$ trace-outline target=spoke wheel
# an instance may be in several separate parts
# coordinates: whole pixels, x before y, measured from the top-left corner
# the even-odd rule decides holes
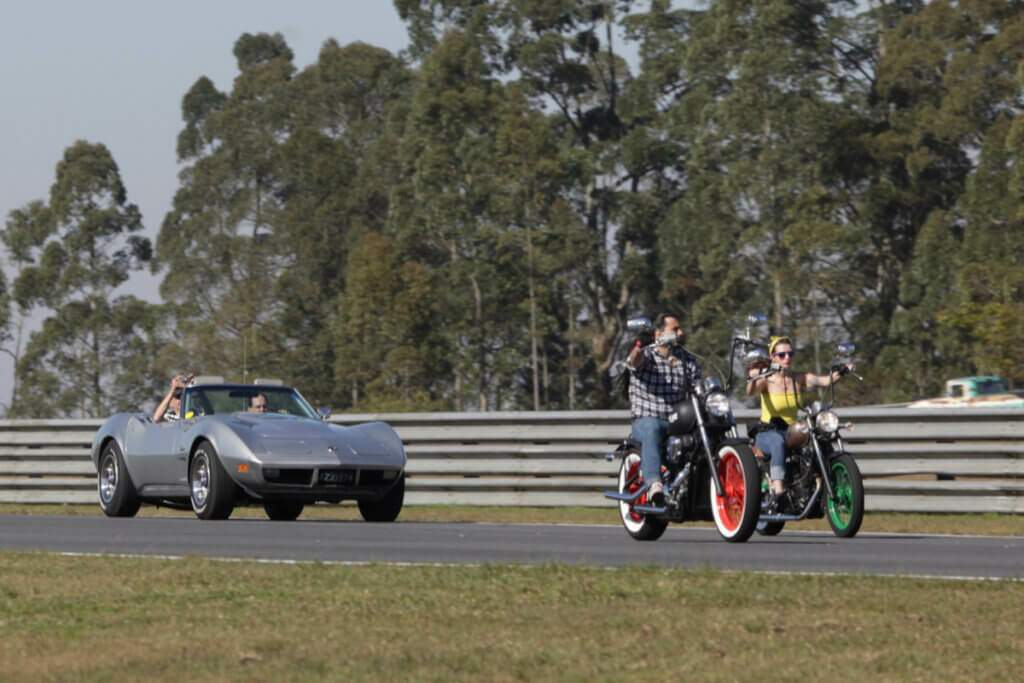
[[[834,496],[828,499],[826,506],[828,521],[836,536],[847,538],[853,537],[858,532],[863,520],[865,503],[862,477],[854,459],[848,454],[844,453],[832,461],[830,468]]]
[[[215,450],[209,442],[204,442],[197,447],[189,466],[189,481],[192,507],[197,517],[204,520],[223,519],[230,517],[234,507],[235,485],[221,465]]]
[[[760,509],[760,493],[759,470],[751,449],[744,445],[724,445],[718,452],[717,471],[723,487],[723,496],[718,496],[712,475],[709,480],[712,514],[717,528],[723,538],[731,542],[742,542],[747,540],[755,530]]]
[[[124,465],[124,461],[116,441],[110,441],[104,448],[100,457],[97,475],[97,486],[100,505],[105,515],[112,517],[133,517],[138,511],[141,504],[136,494],[134,485]]]
[[[636,512],[634,506],[638,504],[643,505],[647,503],[647,497],[645,493],[633,503],[619,502],[620,518],[627,532],[633,538],[640,541],[653,541],[661,537],[667,528],[668,522],[662,519],[655,518]],[[640,454],[632,450],[623,458],[618,479],[618,492],[623,493],[634,493],[644,486],[640,468]]]

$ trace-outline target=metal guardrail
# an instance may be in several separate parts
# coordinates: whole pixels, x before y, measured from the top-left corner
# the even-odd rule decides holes
[[[381,419],[393,425],[405,442],[409,458],[406,503],[529,506],[611,506],[599,493],[613,486],[618,464],[604,458],[629,432],[629,415],[623,411],[587,411],[583,412],[536,412],[355,414],[334,415],[330,420],[340,426]],[[855,425],[844,436],[864,475],[868,510],[880,511],[949,512],[991,512],[1024,514],[1024,410],[931,410],[857,408],[841,410],[841,418]],[[88,453],[99,420],[0,420],[0,502],[96,504],[95,475]],[[740,426],[757,418],[754,411],[738,411]]]

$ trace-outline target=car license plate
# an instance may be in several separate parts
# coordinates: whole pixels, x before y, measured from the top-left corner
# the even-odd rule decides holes
[[[341,486],[354,484],[355,480],[355,469],[331,469],[329,470],[321,470],[319,473],[319,484],[327,486]]]

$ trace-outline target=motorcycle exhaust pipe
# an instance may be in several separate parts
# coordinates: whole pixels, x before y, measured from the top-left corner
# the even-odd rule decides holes
[[[820,479],[816,484],[816,488],[810,500],[803,510],[799,515],[791,514],[786,514],[764,515],[759,516],[759,521],[774,522],[800,521],[805,519],[816,502],[822,490],[822,485]]]

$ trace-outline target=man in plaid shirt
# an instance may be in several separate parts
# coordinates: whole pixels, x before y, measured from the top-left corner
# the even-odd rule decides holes
[[[664,505],[660,450],[669,424],[667,420],[675,405],[685,398],[691,386],[701,379],[702,372],[695,358],[680,346],[685,336],[676,317],[662,313],[655,321],[655,346],[646,346],[639,339],[631,351],[627,362],[631,370],[629,393],[633,421],[632,438],[641,444],[641,469],[645,483],[651,483],[647,498],[655,505]]]

